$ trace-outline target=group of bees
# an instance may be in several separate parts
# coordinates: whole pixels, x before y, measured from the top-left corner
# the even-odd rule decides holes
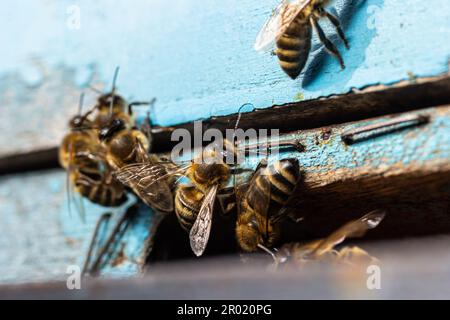
[[[115,93],[115,84],[111,92],[100,96],[93,108],[84,113],[80,112],[69,121],[70,131],[64,138],[60,147],[59,157],[61,165],[67,170],[69,196],[74,191],[93,202],[106,207],[120,206],[127,199],[127,195],[130,191],[155,211],[164,214],[176,214],[181,227],[188,232],[192,250],[196,256],[201,256],[207,247],[213,218],[216,211],[215,200],[219,199],[221,211],[226,215],[230,210],[237,209],[235,235],[238,247],[243,252],[254,252],[260,250],[270,253],[276,261],[285,261],[286,245],[276,252],[271,251],[281,236],[281,224],[288,216],[288,206],[300,184],[301,172],[298,160],[294,157],[277,160],[270,164],[265,160],[260,161],[247,183],[234,184],[232,201],[227,204],[222,198],[222,190],[226,189],[239,164],[229,164],[226,160],[238,158],[237,152],[255,147],[233,143],[227,140],[213,142],[205,147],[191,161],[181,163],[161,158],[150,152],[152,132],[149,116],[146,120],[145,125],[139,128],[134,125],[133,114],[133,106],[147,104],[143,102],[129,103],[123,98]],[[292,246],[290,252],[304,252],[303,257],[318,257],[333,251],[334,246],[349,237],[363,234],[366,230],[375,227],[385,214],[378,212],[373,212],[360,219],[350,223],[320,242],[303,246]],[[294,148],[299,146],[294,142],[289,140],[285,144]],[[187,178],[188,183],[179,183],[181,177]]]
[[[67,171],[69,195],[74,191],[93,202],[106,207],[119,206],[126,201],[128,192],[132,192],[143,202],[155,211],[165,214],[175,214],[182,228],[188,232],[192,250],[196,256],[201,256],[206,249],[216,208],[215,200],[219,198],[223,215],[232,209],[237,211],[235,231],[236,242],[241,252],[253,252],[262,250],[270,254],[278,265],[292,258],[297,261],[327,257],[348,257],[351,250],[337,252],[333,248],[347,237],[361,236],[366,230],[376,227],[383,218],[385,213],[375,211],[347,224],[326,238],[308,243],[283,245],[279,250],[274,250],[282,232],[281,224],[288,216],[287,207],[298,189],[302,177],[298,160],[294,158],[279,159],[270,164],[266,161],[261,161],[247,183],[234,186],[231,205],[221,201],[222,192],[235,174],[237,164],[229,164],[225,159],[236,158],[236,153],[245,148],[234,141],[216,141],[205,147],[191,161],[179,164],[159,157],[151,152],[152,130],[150,117],[138,129],[133,118],[133,108],[139,105],[152,104],[143,102],[128,102],[115,92],[116,72],[111,92],[99,96],[95,105],[85,113],[79,112],[69,123],[70,131],[64,138],[60,147],[59,158],[61,164]],[[343,68],[343,60],[336,48],[325,36],[317,21],[320,17],[327,17],[333,24],[347,47],[347,41],[340,27],[338,19],[322,7],[329,1],[321,0],[284,0],[266,24],[257,39],[255,47],[258,51],[276,39],[276,52],[283,70],[292,78],[296,78],[304,67],[311,47],[311,28],[315,29],[328,51],[337,57]],[[189,183],[179,183],[181,176],[187,179]]]

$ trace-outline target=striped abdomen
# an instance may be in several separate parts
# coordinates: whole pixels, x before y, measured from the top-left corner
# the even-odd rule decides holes
[[[305,65],[311,48],[311,32],[312,34],[311,25],[309,19],[309,15],[299,15],[289,26],[283,35],[277,40],[276,45],[277,46],[276,53],[278,57],[281,68],[293,79],[297,78]]]
[[[84,197],[97,204],[108,207],[118,206],[125,202],[127,199],[123,185],[114,179],[104,179],[99,172],[97,176],[93,176],[92,174],[87,175],[80,171],[75,171],[72,177],[76,190]]]
[[[175,199],[175,211],[179,222],[183,229],[189,232],[196,219],[201,207],[203,198],[204,197],[203,193],[193,186],[184,185],[180,185],[176,190]]]
[[[283,159],[276,162],[265,168],[263,168],[255,179],[253,184],[249,186],[245,199],[249,207],[257,214],[265,218],[268,217],[270,221],[279,218],[280,211],[287,203],[293,193],[300,178],[299,164],[297,159]]]

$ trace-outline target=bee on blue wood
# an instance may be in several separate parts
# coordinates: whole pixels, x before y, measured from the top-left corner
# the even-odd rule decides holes
[[[205,147],[195,159],[187,164],[176,164],[169,161],[165,162],[147,160],[135,162],[122,167],[115,173],[118,180],[136,190],[138,195],[144,202],[148,203],[151,197],[159,196],[158,205],[170,201],[165,197],[171,195],[170,189],[161,195],[156,191],[163,185],[169,189],[168,180],[171,186],[176,178],[187,177],[192,184],[187,185],[181,184],[176,189],[175,194],[170,203],[170,209],[174,209],[181,226],[188,231],[193,252],[198,256],[202,255],[206,247],[209,237],[212,221],[214,205],[218,191],[224,186],[231,176],[231,168],[224,160],[227,152],[233,152],[234,148],[232,144],[224,140],[225,149],[215,143]]]
[[[82,95],[80,101],[80,110],[78,115],[72,118],[69,124],[70,132],[64,137],[59,149],[59,163],[67,172],[67,186],[69,211],[72,203],[78,203],[77,209],[84,220],[84,209],[82,201],[76,201],[73,193],[75,192],[95,203],[108,207],[121,205],[127,199],[123,185],[113,177],[111,168],[107,163],[105,157],[105,150],[103,149],[97,136],[98,134],[92,122],[88,117],[91,113],[91,111],[81,115]]]
[[[283,0],[275,10],[258,35],[254,46],[255,50],[260,51],[265,50],[275,42],[276,47],[275,54],[277,55],[281,67],[286,74],[294,80],[298,77],[305,65],[310,52],[311,46],[312,29],[315,29],[320,41],[323,43],[327,51],[332,55],[337,58],[342,69],[345,68],[343,59],[337,48],[326,36],[318,21],[322,17],[327,18],[335,27],[339,36],[348,50],[349,47],[348,42],[341,27],[339,19],[324,8],[330,1],[328,0]]]
[[[301,177],[298,160],[295,158],[288,158],[279,160],[270,165],[265,161],[261,162],[255,171],[248,185],[242,186],[237,194],[238,198],[238,211],[236,227],[236,236],[237,242],[241,250],[245,252],[253,252],[259,249],[271,248],[279,238],[280,234],[280,224],[288,215],[287,205],[296,191],[298,185]]]
[[[116,94],[116,82],[119,69],[116,68],[113,81],[112,89],[110,93],[100,95],[95,106],[84,114],[81,114],[83,95],[80,98],[79,113],[69,121],[70,132],[64,137],[59,150],[59,161],[62,167],[67,170],[67,189],[69,197],[69,209],[71,203],[78,203],[78,210],[84,218],[84,211],[82,201],[77,201],[73,195],[74,191],[93,202],[107,207],[118,206],[125,202],[127,198],[124,186],[113,177],[112,173],[115,168],[107,160],[108,151],[99,138],[99,134],[104,126],[120,121],[129,126],[133,123],[131,112],[133,106],[148,103],[140,102],[135,102],[128,104],[121,96]],[[149,143],[145,141],[145,146],[147,149]]]

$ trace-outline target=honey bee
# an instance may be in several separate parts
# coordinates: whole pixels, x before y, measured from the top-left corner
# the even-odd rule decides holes
[[[286,206],[293,195],[299,183],[301,177],[298,160],[294,158],[288,158],[279,160],[270,165],[265,162],[261,162],[252,177],[246,190],[240,192],[238,203],[238,214],[236,226],[236,237],[239,248],[246,252],[253,252],[262,247],[272,247],[279,238],[280,228],[280,222],[287,217]]]
[[[379,210],[375,210],[356,220],[350,221],[332,233],[327,238],[312,241],[305,243],[292,243],[283,245],[275,254],[269,250],[265,250],[274,258],[275,266],[292,261],[297,264],[302,264],[311,261],[329,261],[336,262],[369,261],[373,259],[367,252],[357,247],[345,247],[338,251],[333,248],[341,243],[347,238],[363,237],[367,231],[378,226],[385,216],[384,212]]]
[[[98,137],[105,149],[106,161],[114,169],[114,175],[119,181],[128,186],[135,192],[138,197],[151,207],[164,212],[169,212],[173,211],[173,201],[171,189],[168,180],[160,178],[165,174],[165,167],[159,167],[157,172],[151,168],[160,161],[153,155],[148,154],[149,142],[146,135],[138,129],[131,127],[126,117],[123,118],[119,115],[112,119],[109,124],[100,130]],[[148,173],[148,169],[152,173],[145,176],[140,175],[143,171]]]
[[[345,68],[342,57],[335,45],[328,39],[318,22],[319,18],[326,17],[335,27],[340,38],[348,50],[349,47],[348,42],[340,25],[339,19],[323,8],[331,1],[327,0],[282,0],[282,1],[265,24],[258,35],[254,46],[255,50],[260,51],[265,49],[275,41],[276,47],[275,52],[279,60],[280,66],[290,78],[296,79],[304,67],[308,58],[311,47],[312,28],[314,28],[320,40],[324,45],[328,53],[336,57],[342,69]]]
[[[179,176],[186,176],[193,185],[179,185],[175,193],[175,211],[182,227],[188,231],[192,250],[198,256],[202,255],[207,245],[211,228],[214,206],[217,193],[229,179],[231,174],[231,169],[225,160],[228,152],[233,152],[233,145],[225,139],[223,145],[219,143],[213,143],[204,148],[202,152],[186,166],[178,165],[171,162],[161,163],[149,161],[142,161],[127,165],[118,170],[116,176],[119,181],[132,187],[137,185],[140,189],[138,195],[144,200],[151,192],[150,190],[162,180]]]
[[[97,135],[97,130],[93,129],[92,123],[88,118],[90,111],[83,115],[79,114],[71,119],[69,123],[70,132],[64,137],[59,149],[59,161],[62,167],[67,170],[67,190],[69,197],[69,208],[72,201],[72,189],[91,201],[104,206],[117,206],[125,202],[127,198],[125,194],[123,185],[112,177],[111,169],[106,162],[104,151],[101,147]],[[81,204],[79,210],[84,218],[84,214]],[[82,98],[80,100],[80,109],[81,111]]]
[[[108,125],[112,119],[120,118],[132,127],[134,122],[133,115],[133,107],[143,105],[153,106],[156,99],[152,99],[150,102],[142,101],[136,101],[129,103],[120,95],[116,94],[116,84],[119,71],[119,67],[116,67],[113,79],[111,91],[103,94],[99,91],[95,89],[95,91],[100,93],[96,103],[90,112],[96,111],[92,125],[98,128],[102,128]]]

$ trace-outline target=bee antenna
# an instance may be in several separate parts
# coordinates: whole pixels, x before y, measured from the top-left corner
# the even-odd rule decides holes
[[[82,112],[82,108],[83,106],[85,94],[84,92],[81,92],[79,99],[78,111],[78,115],[81,116]]]
[[[269,249],[263,245],[261,244],[256,245],[259,247],[257,248],[259,248],[265,252],[271,255],[275,262],[276,260],[276,258],[274,253]]]
[[[110,111],[110,116],[112,119],[113,112],[114,96],[115,98],[116,83],[118,76],[119,71],[120,69],[118,65],[115,69],[112,85],[111,94]]]
[[[253,107],[254,105],[250,103],[246,103],[242,105],[241,105],[239,109],[238,110],[238,114],[234,129],[234,131],[236,131],[238,127],[242,114],[241,110],[245,107],[247,106],[251,106]],[[233,137],[234,139],[234,136]]]
[[[88,88],[96,93],[101,95],[102,94],[104,93],[100,90],[96,88],[90,84],[89,83]]]

